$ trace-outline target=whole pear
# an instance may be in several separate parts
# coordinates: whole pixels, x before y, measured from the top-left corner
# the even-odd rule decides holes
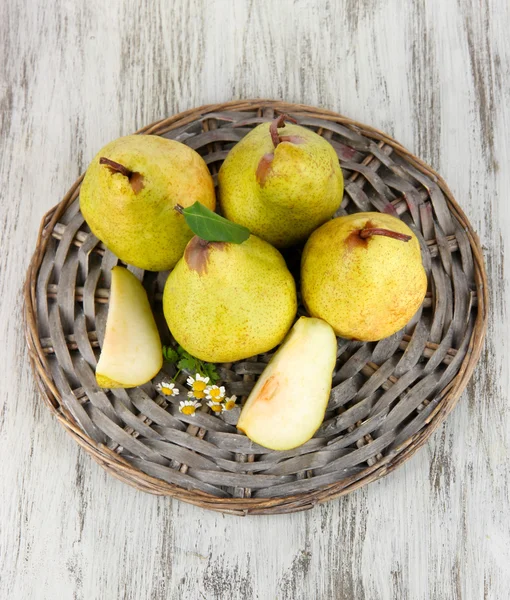
[[[335,150],[328,141],[311,130],[294,124],[287,124],[283,127],[285,116],[283,115],[272,122],[259,125],[249,133],[230,151],[219,172],[219,190],[222,209],[227,218],[248,228],[253,233],[277,247],[287,247],[304,240],[319,226],[331,218],[341,204],[343,193],[343,177]]]
[[[173,210],[176,204],[186,207],[198,201],[214,211],[215,205],[214,184],[206,165],[198,153],[181,143],[153,135],[130,135],[116,140],[106,145],[94,158],[87,171],[80,190],[80,206],[82,214],[93,233],[122,261],[143,269],[155,271],[171,269],[182,256],[186,245],[193,235],[182,215]]]
[[[280,253],[268,243],[252,235],[242,244],[219,242],[207,242],[196,236],[188,243],[183,257],[170,274],[165,285],[163,300],[164,314],[171,333],[180,345],[193,356],[208,362],[228,362],[240,360],[269,350],[281,342],[292,324],[297,310],[295,283]]]
[[[376,341],[391,335],[405,326],[422,304],[427,288],[427,278],[422,262],[419,241],[409,227],[399,219],[388,214],[375,213],[359,213],[333,219],[315,231],[306,243],[302,257],[301,278],[301,290],[304,303],[310,315],[321,318],[328,322],[339,336],[362,341]]]

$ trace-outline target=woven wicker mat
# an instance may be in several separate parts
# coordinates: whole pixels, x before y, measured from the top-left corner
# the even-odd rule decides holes
[[[90,233],[79,210],[80,178],[63,200],[44,217],[25,285],[26,331],[32,366],[45,402],[68,432],[110,473],[141,490],[176,497],[203,507],[238,514],[272,514],[302,510],[348,492],[382,476],[411,456],[447,416],[467,383],[478,358],[485,334],[487,313],[486,277],[479,241],[444,182],[433,170],[384,133],[323,109],[263,100],[256,100],[201,107],[148,126],[139,133],[155,134],[183,142],[201,153],[215,177],[230,148],[259,123],[272,119],[276,112],[286,112],[328,139],[337,152],[345,177],[345,194],[339,214],[375,210],[397,215],[416,231],[422,246],[423,259],[429,281],[427,296],[419,313],[404,330],[375,344],[338,339],[338,357],[330,400],[323,425],[313,439],[298,449],[279,453],[258,446],[236,430],[239,408],[217,417],[205,411],[189,417],[178,412],[177,403],[158,394],[154,385],[176,373],[168,364],[153,382],[134,389],[103,391],[95,383],[94,371],[104,331],[110,282],[110,270],[119,260]],[[229,392],[246,397],[271,355],[263,355],[237,363],[221,365],[219,370]],[[156,274],[130,268],[145,284],[166,344],[170,338],[162,317],[161,296],[167,273]],[[182,391],[186,373],[177,378]],[[297,250],[289,261],[300,260]]]

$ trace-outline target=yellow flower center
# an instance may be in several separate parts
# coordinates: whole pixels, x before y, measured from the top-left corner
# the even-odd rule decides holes
[[[235,401],[230,400],[226,402],[225,403],[225,408],[226,410],[230,410],[234,408],[236,404]]]
[[[174,393],[173,389],[166,387],[162,387],[161,390],[163,394],[169,396],[173,396],[174,394]]]
[[[196,410],[195,406],[191,405],[187,405],[182,407],[181,411],[183,414],[190,415],[194,414],[196,411]]]
[[[221,399],[221,390],[219,389],[212,389],[208,392],[211,397],[213,401],[218,401],[218,399]]]
[[[203,391],[198,391],[194,389],[193,390],[193,394],[195,398],[199,399],[203,399],[205,396],[205,392]]]
[[[198,380],[192,384],[192,390],[195,392],[203,392],[205,389],[207,384],[204,381]]]
[[[213,404],[211,407],[211,409],[215,412],[221,412],[222,408],[222,405],[220,404]]]

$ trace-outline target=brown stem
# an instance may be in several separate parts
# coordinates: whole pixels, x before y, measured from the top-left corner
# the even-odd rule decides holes
[[[363,240],[374,235],[379,235],[388,237],[402,241],[407,242],[411,240],[412,236],[404,234],[390,230],[381,228],[365,228],[359,231],[359,235]]]
[[[174,207],[174,210],[180,214],[182,215],[184,214],[184,210],[182,206],[180,204],[176,204]]]
[[[111,160],[105,157],[101,157],[99,161],[100,165],[104,165],[113,173],[119,173],[126,177],[131,185],[133,192],[137,195],[145,186],[144,181],[144,177],[141,173],[132,171],[128,169],[121,164]]]
[[[295,119],[285,114],[281,114],[272,121],[269,129],[275,149],[281,141],[282,141],[278,133],[278,128],[284,127],[286,121],[296,124],[297,122]]]
[[[119,173],[129,178],[134,173],[121,164],[111,160],[105,157],[101,157],[98,164],[105,165],[114,173]]]

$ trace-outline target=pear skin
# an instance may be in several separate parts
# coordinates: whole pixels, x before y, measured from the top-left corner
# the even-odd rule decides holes
[[[300,446],[310,439],[322,423],[330,395],[333,371],[336,361],[337,341],[332,328],[324,321],[314,318],[301,317],[293,327],[287,338],[278,350],[256,383],[241,412],[237,427],[256,443],[274,450],[287,450]]]
[[[96,370],[96,379],[101,388],[128,388],[144,384],[153,378],[161,369],[163,362],[162,347],[159,334],[145,290],[139,280],[128,269],[118,266],[112,269],[110,297],[105,336]]]
[[[309,129],[291,124],[276,129],[273,121],[273,132],[277,130],[277,143],[271,133],[269,123],[263,123],[251,131],[230,151],[219,172],[219,191],[222,208],[227,218],[248,228],[253,233],[277,247],[288,247],[306,239],[315,229],[332,217],[341,204],[343,193],[343,178],[336,152],[329,142]]]
[[[423,302],[427,288],[427,277],[423,267],[419,241],[410,228],[399,219],[386,214],[374,213],[357,213],[331,220],[315,231],[306,243],[302,257],[301,276],[301,290],[304,303],[310,315],[321,318],[328,322],[339,336],[362,341],[376,341],[389,336],[403,328],[415,314]]]
[[[87,171],[80,190],[80,209],[92,232],[117,256],[124,262],[146,270],[157,271],[171,269],[181,257],[187,243],[193,235],[182,215],[173,210],[176,204],[186,207],[198,201],[211,209],[215,210],[215,195],[213,181],[205,163],[198,153],[183,144],[157,136],[145,135],[130,135],[116,140],[106,145],[94,158]]]
[[[282,341],[292,324],[297,310],[295,283],[280,253],[268,243],[252,235],[242,244],[216,242],[208,243],[195,236],[189,243],[183,256],[169,276],[165,286],[163,300],[164,314],[170,331],[179,344],[192,355],[208,362],[232,362],[270,350]]]

